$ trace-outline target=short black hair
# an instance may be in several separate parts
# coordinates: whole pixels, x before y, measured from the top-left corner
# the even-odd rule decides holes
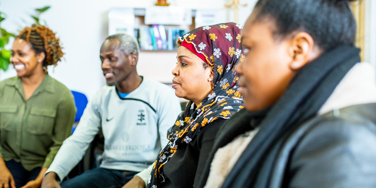
[[[323,51],[327,51],[337,46],[344,45],[354,45],[354,42],[356,34],[356,23],[350,7],[350,2],[355,0],[258,0],[255,6],[256,16],[254,21],[263,21],[266,19],[272,19],[275,23],[276,29],[273,34],[276,39],[283,39],[296,32],[303,31],[311,35],[317,46]]]

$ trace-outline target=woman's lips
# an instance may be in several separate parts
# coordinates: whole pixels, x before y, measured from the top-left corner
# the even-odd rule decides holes
[[[172,88],[174,88],[180,85],[178,82],[174,81],[173,80]]]
[[[16,64],[18,65],[14,65],[14,68],[17,70],[21,70],[25,69],[25,65],[23,64]]]
[[[241,87],[241,85],[238,89],[238,92],[242,95],[246,94],[243,92],[247,89],[245,87]]]
[[[245,84],[243,84],[243,77],[240,77],[237,83],[239,87],[238,90],[239,93],[243,95],[244,95],[244,91],[246,90]]]

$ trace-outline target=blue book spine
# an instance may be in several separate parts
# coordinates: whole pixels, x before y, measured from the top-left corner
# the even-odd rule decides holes
[[[162,43],[162,48],[163,50],[167,50],[167,39],[166,30],[164,26],[165,25],[158,25],[159,32]]]
[[[168,28],[168,50],[173,50],[174,47],[173,46],[174,37],[173,34],[173,29],[172,28]]]
[[[155,36],[153,27],[149,27],[150,34],[152,42],[152,45],[154,50],[158,50],[156,38]]]
[[[154,35],[156,40],[157,45],[157,49],[159,50],[163,50],[163,44],[160,33],[158,27],[158,25],[153,25],[152,27],[154,31]]]

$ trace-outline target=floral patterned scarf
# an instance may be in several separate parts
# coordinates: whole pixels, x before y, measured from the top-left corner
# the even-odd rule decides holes
[[[213,88],[210,94],[196,107],[194,105],[192,101],[188,103],[186,110],[179,115],[174,126],[169,129],[168,134],[169,143],[161,152],[154,164],[150,179],[147,187],[152,188],[156,188],[165,181],[163,170],[163,166],[171,159],[182,144],[188,144],[197,137],[201,130],[214,121],[220,118],[224,119],[228,119],[242,108],[243,100],[237,89],[236,83],[239,78],[235,70],[235,65],[244,59],[241,49],[241,38],[240,31],[242,27],[233,23],[225,23],[216,25],[200,27],[187,33],[178,40],[178,44],[185,47],[202,59],[213,68]]]

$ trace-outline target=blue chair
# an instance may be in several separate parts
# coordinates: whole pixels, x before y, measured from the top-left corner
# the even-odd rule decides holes
[[[88,101],[88,100],[85,94],[75,91],[71,90],[72,94],[73,95],[76,108],[77,111],[75,117],[75,124],[72,128],[72,133],[71,131],[72,135],[75,129],[77,124],[80,120],[87,105]]]
[[[71,132],[72,135],[75,130],[77,125],[80,120],[87,105],[88,101],[88,100],[85,94],[75,91],[71,91],[72,94],[74,98],[75,106],[77,111],[76,112],[75,119]],[[72,169],[66,177],[65,180],[70,179],[76,176],[82,174],[86,168],[87,170],[89,165],[88,165],[84,163],[88,163],[90,158],[90,149],[88,149],[88,150],[85,154],[84,158]]]

